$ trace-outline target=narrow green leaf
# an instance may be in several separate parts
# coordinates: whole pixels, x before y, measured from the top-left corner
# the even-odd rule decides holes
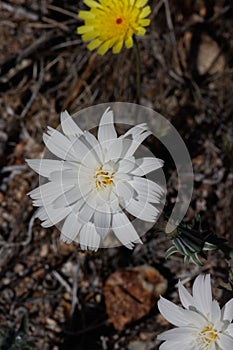
[[[166,251],[165,255],[165,259],[166,259],[171,255],[178,252],[177,248],[173,246],[172,246]]]

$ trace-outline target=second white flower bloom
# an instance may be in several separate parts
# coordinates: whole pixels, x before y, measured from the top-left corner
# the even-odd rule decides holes
[[[158,307],[161,313],[169,322],[178,327],[164,332],[158,336],[158,340],[166,340],[160,347],[160,350],[233,350],[233,326],[232,322],[233,316],[233,299],[227,302],[222,311],[217,301],[212,299],[210,275],[199,275],[194,282],[193,289],[193,295],[190,295],[184,286],[179,281],[179,293],[180,299],[184,308],[179,307],[166,299],[161,297],[158,303]]]

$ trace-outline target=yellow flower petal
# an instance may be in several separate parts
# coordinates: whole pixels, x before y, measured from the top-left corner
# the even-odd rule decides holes
[[[89,32],[93,30],[93,27],[87,26],[80,26],[82,27],[78,27],[77,30],[78,34],[83,34]]]
[[[133,40],[132,36],[130,36],[126,39],[125,44],[125,45],[127,48],[131,48],[133,45]]]
[[[95,8],[99,7],[99,3],[93,0],[83,0],[83,1],[87,6],[91,8]]]
[[[121,51],[123,44],[123,40],[119,41],[113,46],[112,52],[115,54],[117,54]]]
[[[139,36],[141,36],[145,35],[146,31],[146,29],[142,27],[141,27],[137,29],[137,33],[135,33]]]
[[[108,7],[108,6],[110,2],[109,0],[99,0],[102,6],[104,7]],[[112,0],[111,0],[112,3],[116,1]]]
[[[95,31],[89,31],[91,32],[84,33],[82,36],[82,40],[85,41],[89,41],[95,39],[97,36]]]
[[[141,7],[141,8],[145,6],[146,3],[148,3],[148,0],[137,0],[136,5],[137,7]]]
[[[149,26],[150,22],[150,19],[141,19],[140,21],[140,25],[144,27]]]
[[[145,9],[144,7],[140,13],[139,18],[144,18],[148,16],[151,12],[151,8],[148,6],[145,7]]]
[[[84,20],[90,19],[94,19],[95,17],[95,15],[89,11],[80,11],[78,15],[78,17]]]
[[[102,42],[98,39],[94,39],[96,40],[91,41],[87,46],[90,51],[91,49],[91,51],[95,49],[99,46],[100,46]]]
[[[112,45],[111,40],[104,42],[99,48],[97,52],[101,55],[104,55],[109,49]]]

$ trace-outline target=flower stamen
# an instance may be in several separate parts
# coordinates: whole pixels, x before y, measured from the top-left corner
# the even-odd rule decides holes
[[[214,329],[213,325],[209,325],[202,329],[202,330],[199,335],[199,340],[200,344],[206,346],[206,347],[210,345],[211,343],[215,342],[218,337],[218,331],[215,329]]]
[[[101,165],[97,170],[94,176],[96,188],[98,189],[102,189],[107,187],[108,186],[113,184],[113,180],[114,174],[109,172],[110,171],[105,171]]]

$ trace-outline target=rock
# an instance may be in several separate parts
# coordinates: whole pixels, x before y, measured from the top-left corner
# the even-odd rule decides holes
[[[202,39],[199,48],[197,60],[197,67],[200,75],[201,74],[202,75],[207,73],[211,74],[220,73],[223,71],[225,64],[225,58],[221,50],[216,41],[213,40],[210,36],[206,35],[202,35]]]
[[[116,330],[122,330],[126,324],[139,319],[146,315],[154,305],[159,296],[165,292],[167,288],[167,282],[163,276],[161,275],[159,271],[152,267],[147,265],[144,265],[127,269],[121,269],[110,275],[105,284],[104,288],[105,304],[106,302],[107,313]]]

